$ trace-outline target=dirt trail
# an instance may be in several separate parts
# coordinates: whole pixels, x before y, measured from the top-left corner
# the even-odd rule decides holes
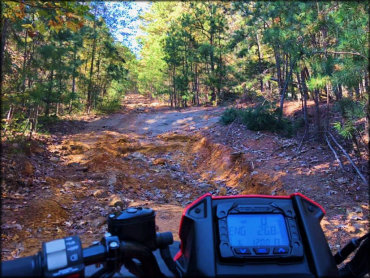
[[[5,259],[33,254],[40,248],[41,242],[73,234],[80,235],[84,246],[100,239],[106,229],[106,215],[110,212],[137,205],[153,207],[157,213],[156,221],[159,231],[173,231],[176,240],[182,209],[194,199],[207,192],[217,195],[249,193],[278,195],[299,191],[322,203],[331,212],[322,223],[334,251],[351,236],[358,236],[366,232],[368,206],[365,188],[355,180],[347,181],[337,172],[333,163],[321,149],[303,149],[304,158],[293,153],[297,142],[292,139],[283,139],[272,134],[251,132],[240,126],[222,126],[217,122],[224,108],[216,107],[196,107],[180,110],[172,110],[139,95],[129,95],[125,100],[122,112],[107,116],[88,119],[83,128],[79,126],[73,131],[51,137],[46,153],[37,146],[31,147],[30,155],[24,158],[19,169],[26,172],[28,187],[23,186],[14,191],[5,186],[3,193],[2,255]],[[357,190],[359,197],[347,194],[336,187],[339,178]]]

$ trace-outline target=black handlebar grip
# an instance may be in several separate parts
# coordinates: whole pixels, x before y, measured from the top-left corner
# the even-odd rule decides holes
[[[42,277],[42,271],[40,255],[33,255],[35,256],[30,256],[9,261],[2,262],[1,265],[1,277]]]

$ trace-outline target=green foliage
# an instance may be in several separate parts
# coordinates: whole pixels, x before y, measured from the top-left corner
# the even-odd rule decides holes
[[[102,113],[107,114],[114,113],[112,112],[117,112],[121,107],[121,103],[120,99],[114,98],[113,99],[107,98],[103,98],[103,99],[97,110]]]
[[[344,98],[335,103],[334,107],[334,111],[340,112],[343,118],[343,122],[334,122],[333,125],[334,128],[343,138],[348,139],[356,140],[355,137],[359,134],[364,131],[364,125],[355,125],[357,120],[366,116],[365,106],[365,102],[354,101],[354,100],[348,98]]]
[[[59,117],[56,115],[51,115],[49,116],[40,116],[38,119],[38,131],[42,133],[48,133],[49,127],[55,124],[60,121]]]
[[[29,125],[29,121],[25,116],[24,114],[18,114],[9,122],[11,123],[6,123],[5,119],[2,119],[2,130],[7,130],[7,133],[3,135],[6,135],[12,137],[17,136],[17,134],[22,133],[26,130]]]
[[[238,118],[240,114],[239,109],[233,108],[229,108],[225,110],[221,116],[220,121],[225,125],[227,125],[233,122]]]
[[[111,113],[116,112],[121,108],[121,105],[122,99],[124,95],[124,89],[125,89],[123,85],[117,82],[113,82],[113,86],[109,89],[106,95],[102,98],[101,102],[97,108],[97,111],[103,113],[107,114]]]
[[[313,77],[308,80],[307,83],[308,88],[312,91],[316,89],[323,89],[328,82],[329,82],[329,78],[326,76],[316,76],[318,77]]]
[[[341,113],[342,117],[353,120],[365,117],[366,113],[365,108],[365,104],[366,105],[364,101],[360,102],[361,101],[355,101],[349,98],[343,98],[335,103],[333,110]]]
[[[119,96],[137,87],[137,61],[135,55],[126,47],[115,41],[107,25],[105,14],[105,4],[101,2],[82,3],[78,2],[46,2],[37,0],[32,2],[6,1],[1,3],[3,12],[2,25],[7,19],[8,27],[5,31],[6,43],[4,54],[6,64],[3,74],[2,95],[4,99],[2,119],[10,115],[10,119],[6,124],[3,120],[3,129],[28,132],[31,127],[35,131],[37,123],[42,131],[53,122],[51,115],[59,116],[69,113],[76,113],[98,108],[105,111],[114,111],[120,106],[120,97],[114,97],[108,92],[114,87],[115,91],[119,86]]]
[[[257,105],[256,107],[243,109],[229,108],[225,110],[221,117],[220,121],[226,125],[231,123],[238,119],[240,120],[240,122],[246,125],[248,129],[255,131],[268,131],[277,132],[287,137],[291,137],[302,125],[302,121],[301,119],[295,122],[292,121],[286,118],[279,119],[279,115],[278,110],[271,103],[265,103]]]
[[[330,97],[335,93],[337,99],[348,96],[333,107],[346,119],[336,127],[346,134],[353,132],[349,124],[364,115],[364,104],[352,102],[354,92],[357,99],[362,100],[367,96],[369,44],[368,35],[368,2],[339,2],[334,5],[329,2],[306,2],[290,5],[283,1],[267,2],[263,1],[215,2],[158,1],[152,4],[150,12],[139,16],[144,20],[142,28],[145,34],[139,38],[142,48],[139,59],[124,45],[116,41],[111,32],[117,18],[125,18],[120,11],[107,11],[105,2],[66,2],[22,1],[2,1],[2,27],[7,20],[8,28],[5,32],[6,44],[4,50],[3,85],[2,90],[3,110],[2,119],[6,118],[10,110],[11,120],[6,123],[2,120],[3,128],[18,130],[30,128],[29,122],[35,115],[50,115],[94,110],[106,113],[119,109],[122,96],[129,91],[136,91],[162,98],[167,97],[173,106],[197,105],[208,102],[214,105],[240,97],[246,101],[255,102],[282,100],[283,88],[287,89],[284,98],[299,99],[305,90],[308,98],[319,104],[328,88]],[[228,123],[239,117],[250,129],[294,132],[298,125],[279,118],[275,107],[263,105],[241,112],[226,111],[222,121]]]
[[[342,124],[339,122],[335,122],[334,121],[333,126],[340,135],[346,139],[351,139],[354,135],[356,131],[356,129],[352,121],[347,121],[343,124]]]

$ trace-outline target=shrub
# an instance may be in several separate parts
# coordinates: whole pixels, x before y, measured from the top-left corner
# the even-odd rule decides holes
[[[107,114],[112,113],[118,111],[121,107],[121,100],[119,99],[105,99],[98,107],[98,111],[102,113],[106,113]]]
[[[56,123],[60,120],[57,115],[52,115],[48,116],[42,116],[38,117],[37,126],[37,128],[38,132],[47,134],[50,132],[50,128]]]
[[[343,118],[343,122],[334,122],[333,125],[334,129],[345,139],[352,139],[357,147],[358,143],[356,138],[357,136],[361,137],[360,133],[361,134],[365,129],[364,125],[357,125],[356,122],[357,120],[366,116],[366,110],[365,101],[359,102],[361,101],[355,101],[349,98],[344,98],[335,103],[333,110],[337,112],[340,112]]]
[[[335,103],[333,110],[341,113],[342,117],[352,119],[356,119],[360,118],[365,117],[365,103],[363,102],[355,101],[349,98],[343,98]]]
[[[221,117],[221,122],[226,125],[231,123],[238,118],[242,123],[246,125],[248,129],[255,131],[269,131],[278,132],[284,136],[291,137],[301,125],[301,121],[292,121],[286,118],[279,119],[279,110],[269,103],[265,103],[252,108],[241,109],[231,108],[225,110]]]
[[[232,123],[238,116],[239,112],[239,110],[235,108],[229,108],[225,110],[222,115],[220,121],[225,125]]]

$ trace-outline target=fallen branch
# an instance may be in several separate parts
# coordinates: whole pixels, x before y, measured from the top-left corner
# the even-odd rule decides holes
[[[303,142],[307,135],[307,130],[309,129],[305,128],[305,131],[300,143],[297,149],[297,153],[298,155],[303,144]]]
[[[235,122],[239,119],[238,118],[237,116],[230,125],[225,136],[226,139],[227,137],[227,136],[234,123]],[[231,133],[232,135],[232,132]]]
[[[340,166],[340,167],[342,170],[343,172],[344,170],[344,168],[342,163],[340,159],[339,158],[339,157],[334,149],[331,145],[326,135],[325,134],[325,139],[329,147],[333,153]]]
[[[327,133],[328,133],[334,142],[342,151],[349,161],[360,177],[366,186],[368,184],[367,181],[360,171],[354,163],[348,154],[345,150],[336,140],[332,134],[328,131]]]

